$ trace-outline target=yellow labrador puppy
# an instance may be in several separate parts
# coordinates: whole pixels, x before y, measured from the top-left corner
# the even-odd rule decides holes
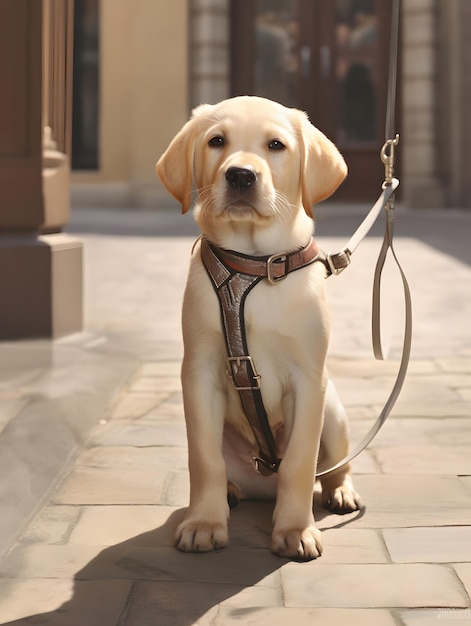
[[[176,531],[176,545],[179,550],[201,552],[223,547],[228,542],[228,495],[231,503],[241,498],[276,498],[271,547],[274,554],[301,560],[310,560],[322,554],[321,534],[313,518],[313,492],[321,439],[321,465],[330,467],[345,456],[348,449],[348,431],[345,412],[326,373],[325,364],[329,333],[329,312],[325,294],[326,266],[316,261],[274,283],[264,279],[248,295],[245,306],[245,321],[248,345],[260,376],[261,394],[281,462],[277,473],[268,476],[255,473],[251,460],[257,455],[256,441],[231,380],[226,376],[227,358],[218,299],[202,261],[200,242],[193,253],[183,306],[184,358],[182,368],[182,382],[189,449],[190,499],[188,513]],[[304,113],[258,97],[244,96],[198,107],[157,163],[157,172],[170,193],[181,202],[183,213],[189,209],[195,192],[195,217],[204,239],[213,246],[255,258],[298,250],[308,243],[313,232],[312,205],[331,195],[346,176],[346,164],[334,144],[312,125]],[[352,485],[349,466],[322,479],[322,503],[333,511],[343,514],[360,508],[360,500]]]

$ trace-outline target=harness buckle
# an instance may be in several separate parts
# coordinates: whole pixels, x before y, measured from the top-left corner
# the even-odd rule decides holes
[[[250,460],[253,466],[254,471],[258,474],[264,476],[269,476],[278,472],[279,466],[281,462],[281,459],[277,459],[276,461],[268,461],[257,456],[253,456]]]
[[[336,253],[330,253],[326,255],[326,259],[330,270],[333,275],[337,275],[341,273],[350,264],[351,260],[351,253],[348,248],[344,248],[344,249]]]
[[[243,356],[227,357],[228,368],[226,371],[226,375],[231,379],[235,389],[238,391],[259,390],[261,386],[260,382],[261,378],[256,369],[253,360],[251,356],[247,355],[248,356]],[[243,362],[247,363],[250,367],[250,371],[247,367],[247,377],[248,379],[252,378],[254,382],[252,385],[246,386],[239,385],[237,381],[238,370]]]
[[[266,262],[267,266],[267,279],[269,283],[273,285],[282,280],[285,279],[288,273],[287,270],[287,255],[284,253],[279,253],[273,255],[268,258]],[[284,274],[277,277],[274,276],[274,270],[273,263],[285,263]]]

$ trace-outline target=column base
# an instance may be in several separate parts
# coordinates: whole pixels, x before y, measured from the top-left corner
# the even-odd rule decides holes
[[[0,340],[36,338],[55,338],[83,330],[83,245],[79,240],[62,233],[38,236],[0,236]]]

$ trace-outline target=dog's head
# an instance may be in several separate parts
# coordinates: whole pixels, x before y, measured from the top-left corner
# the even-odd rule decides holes
[[[308,121],[306,114],[263,98],[245,96],[228,99],[215,105],[202,105],[195,109],[191,118],[178,133],[157,163],[156,170],[168,190],[182,205],[183,213],[190,208],[194,189],[201,211],[209,213],[213,218],[253,222],[271,220],[297,212],[301,207],[311,218],[313,205],[331,195],[345,178],[347,169],[344,159],[331,141]]]

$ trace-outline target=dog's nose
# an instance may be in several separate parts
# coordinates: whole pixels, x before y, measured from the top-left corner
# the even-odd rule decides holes
[[[234,189],[237,189],[241,191],[246,189],[255,183],[257,179],[257,173],[251,168],[233,166],[228,168],[225,175],[226,179],[231,187]]]

